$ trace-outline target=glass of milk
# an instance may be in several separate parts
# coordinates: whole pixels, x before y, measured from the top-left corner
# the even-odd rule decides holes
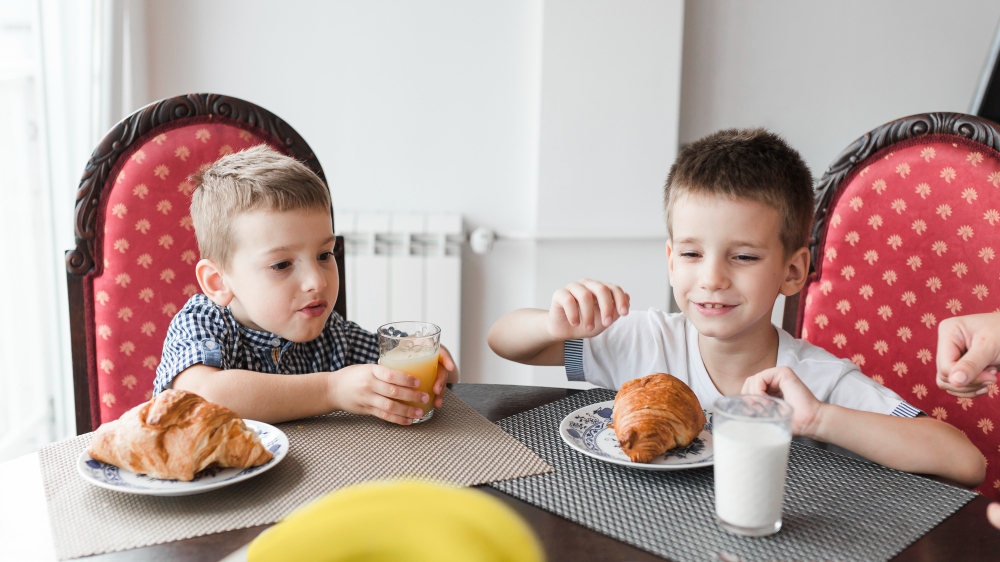
[[[755,395],[731,395],[720,398],[714,403],[713,422],[714,474],[717,519],[721,527],[730,533],[747,536],[764,536],[776,533],[781,527],[781,516],[790,444],[792,436],[791,425],[793,409],[787,402],[774,397]]]

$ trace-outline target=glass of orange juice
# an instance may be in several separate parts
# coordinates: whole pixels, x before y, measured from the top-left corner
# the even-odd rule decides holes
[[[428,403],[401,402],[421,409],[425,414],[412,422],[417,423],[428,420],[432,417],[436,398],[433,388],[436,379],[440,345],[440,326],[425,322],[405,321],[389,323],[378,328],[377,333],[379,352],[379,362],[382,366],[409,374],[418,378],[421,382],[417,389],[429,395]]]

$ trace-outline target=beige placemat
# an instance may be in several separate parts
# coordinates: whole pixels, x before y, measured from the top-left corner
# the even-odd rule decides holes
[[[447,390],[443,405],[430,421],[405,428],[370,417],[340,413],[277,425],[286,433],[290,443],[289,454],[274,468],[254,478],[203,494],[178,497],[151,497],[111,491],[87,483],[76,471],[76,460],[90,443],[90,433],[46,446],[39,453],[44,487],[57,555],[60,560],[128,549],[276,522],[299,506],[334,489],[367,480],[403,476],[433,479],[468,486],[549,472],[553,470],[545,461]]]

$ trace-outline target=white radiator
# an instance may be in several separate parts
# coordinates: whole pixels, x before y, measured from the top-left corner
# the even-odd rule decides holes
[[[345,239],[345,260],[348,319],[373,332],[383,324],[395,321],[418,320],[437,324],[442,330],[441,340],[458,363],[461,338],[461,253],[465,238],[461,215],[413,214],[385,214],[350,212],[336,212],[335,228]]]

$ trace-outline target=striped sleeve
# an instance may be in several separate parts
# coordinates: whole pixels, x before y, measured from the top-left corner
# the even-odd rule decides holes
[[[924,412],[904,401],[900,403],[888,415],[900,417],[913,418],[924,414]]]
[[[583,365],[583,339],[575,339],[573,340],[568,340],[564,342],[564,362],[567,378],[569,381],[585,381]]]

